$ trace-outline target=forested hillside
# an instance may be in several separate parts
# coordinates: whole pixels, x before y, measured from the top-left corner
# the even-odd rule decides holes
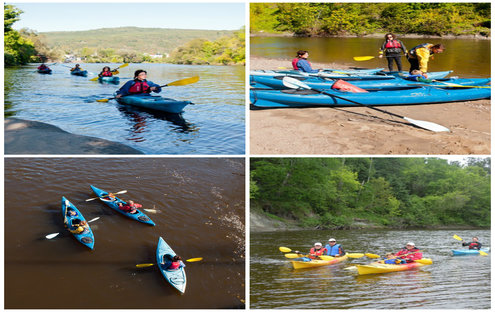
[[[436,3],[399,2],[394,3],[292,3],[250,3],[250,29],[252,33],[261,32],[275,33],[280,32],[287,32],[305,36],[358,35],[391,32],[402,34],[442,35],[471,35],[478,34],[484,36],[490,36],[491,20],[490,2],[478,3],[454,3],[450,2]]]
[[[446,159],[432,158],[251,158],[251,183],[250,187],[251,209],[260,211],[286,219],[297,220],[299,224],[306,227],[329,228],[349,228],[356,219],[362,219],[380,225],[400,228],[409,227],[423,227],[453,225],[490,226],[490,158],[470,158],[466,164],[448,163]]]

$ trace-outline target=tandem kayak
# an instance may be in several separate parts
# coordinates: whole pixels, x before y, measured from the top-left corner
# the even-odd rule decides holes
[[[120,78],[116,76],[111,76],[109,77],[99,77],[98,80],[99,82],[104,83],[102,82],[109,83],[118,84],[120,82]]]
[[[377,262],[367,265],[356,265],[359,275],[376,274],[395,272],[409,270],[427,265],[429,265],[424,263],[415,262],[403,264],[387,264]]]
[[[193,103],[189,101],[179,101],[174,99],[159,97],[161,96],[152,96],[148,94],[141,94],[137,95],[129,95],[116,99],[120,104],[125,105],[129,105],[149,109],[171,113],[181,113],[186,105],[193,104]]]
[[[480,254],[478,250],[472,249],[461,249],[459,250],[452,250],[453,256],[474,255],[478,255]],[[488,253],[490,250],[490,248],[481,248],[481,251]]]
[[[111,208],[117,211],[130,218],[143,223],[155,226],[155,223],[145,214],[139,210],[137,210],[137,213],[132,214],[119,209],[118,203],[126,204],[126,202],[116,197],[115,196],[115,201],[103,198],[108,195],[108,192],[100,189],[92,185],[90,185],[91,188],[96,195],[101,198],[99,199],[106,204]]]
[[[52,72],[52,70],[48,68],[46,69],[38,69],[37,72],[41,74],[51,74]]]
[[[170,254],[173,258],[176,254],[168,244],[164,240],[161,236],[158,242],[156,253],[157,264],[162,274],[169,283],[183,294],[185,291],[187,281],[185,271],[183,267],[173,270],[169,270],[165,269],[162,263],[163,261],[163,256],[166,254]]]
[[[73,219],[78,219],[82,221],[86,221],[84,217],[78,209],[64,197],[62,197],[62,213],[64,217],[64,223],[71,224]],[[94,235],[91,229],[88,224],[88,228],[83,231],[82,233],[78,234],[72,233],[75,238],[84,245],[92,249],[94,248]],[[68,207],[78,213],[74,216],[66,216]]]
[[[88,71],[86,70],[73,70],[72,72],[71,70],[71,75],[81,76],[86,77],[88,75]]]
[[[466,101],[490,98],[491,94],[491,88],[441,88],[420,87],[416,88],[410,88],[403,90],[393,90],[387,91],[383,90],[360,93],[356,93],[344,92],[331,89],[324,91],[331,95],[327,95],[311,90],[258,90],[254,89],[250,90],[250,101],[254,106],[270,108],[283,107],[287,108],[298,107],[323,106],[335,107],[338,106],[360,106],[350,101],[358,102],[363,105],[384,106],[409,105],[416,104],[430,104],[460,101]]]
[[[491,78],[473,78],[469,79],[453,78],[441,78],[436,81],[431,83],[417,82],[398,77],[394,79],[378,80],[357,80],[349,82],[353,85],[366,89],[388,89],[409,87],[414,88],[415,86],[444,87],[448,84],[468,85],[477,86],[487,85],[491,82]],[[284,75],[270,77],[268,76],[250,76],[250,83],[252,87],[257,88],[286,89],[288,88],[283,84]],[[294,76],[293,78],[303,82],[312,88],[321,90],[330,89],[337,80],[337,79],[318,77],[308,77]]]
[[[348,255],[345,255],[341,257],[335,257],[334,259],[330,260],[319,260],[313,259],[310,261],[299,261],[295,260],[291,261],[292,264],[294,269],[301,269],[312,268],[330,265],[338,263],[348,259]]]

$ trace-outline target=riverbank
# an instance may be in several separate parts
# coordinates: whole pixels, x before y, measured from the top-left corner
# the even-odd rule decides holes
[[[142,152],[126,145],[106,140],[93,137],[72,134],[50,124],[34,121],[24,120],[16,118],[7,118],[4,122],[4,132],[5,154],[15,155],[22,154],[76,154],[80,155],[95,154],[143,154]]]
[[[491,127],[491,100],[478,100],[476,101],[460,102],[430,105],[417,105],[381,108],[393,113],[415,119],[433,122],[449,128],[451,132],[443,132],[437,133],[413,127],[402,119],[393,117],[364,107],[334,108],[325,107],[257,110],[253,108],[250,112],[250,152],[255,155],[278,154],[301,155],[311,154],[338,155],[446,155],[490,155]],[[291,59],[272,59],[257,57],[250,57],[250,69],[274,69],[291,66]],[[324,68],[347,69],[351,66],[333,63],[314,63],[312,68]]]
[[[314,35],[310,36],[304,35],[299,35],[291,32],[275,33],[271,33],[262,31],[260,32],[250,33],[250,37],[309,37],[332,38],[384,38],[386,33],[377,33],[360,35],[350,34],[328,35]],[[491,36],[484,36],[480,34],[464,35],[441,35],[443,36],[435,35],[409,34],[398,34],[396,35],[402,39],[407,38],[417,39],[415,38],[434,39],[472,39],[487,40],[491,40]]]

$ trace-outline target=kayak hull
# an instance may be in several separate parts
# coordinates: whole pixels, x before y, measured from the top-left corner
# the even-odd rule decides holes
[[[116,76],[112,76],[110,77],[99,77],[98,80],[101,83],[107,83],[118,84],[120,82],[120,78]]]
[[[382,106],[391,106],[421,104],[430,104],[462,101],[466,101],[491,98],[491,88],[457,88],[459,89],[445,88],[418,87],[410,89],[385,91],[386,90],[363,93],[357,93],[343,92],[336,90],[325,90],[329,95],[322,94],[318,92],[309,90],[250,90],[250,100],[253,105],[257,107],[273,108],[280,107],[290,108],[295,107],[326,106],[332,107],[343,106],[361,106],[351,102],[353,101],[363,105]],[[330,96],[334,95],[338,97]]]
[[[78,241],[87,247],[93,250],[94,246],[94,235],[90,227],[88,225],[88,229],[83,232],[79,234],[72,233],[69,231]],[[64,197],[62,197],[62,215],[65,216],[67,208],[70,208],[77,212],[77,216],[67,216],[67,224],[71,224],[71,221],[76,218],[87,222],[85,218],[77,208]]]
[[[404,264],[397,265],[395,264],[385,264],[376,262],[368,265],[356,265],[358,271],[358,275],[378,274],[394,272],[410,270],[421,267],[427,265],[427,264],[415,262]]]
[[[186,286],[187,281],[185,271],[183,267],[175,270],[166,270],[162,264],[163,256],[166,254],[170,254],[173,258],[176,254],[168,244],[164,240],[161,236],[158,242],[156,253],[156,258],[158,267],[160,271],[167,281],[176,289],[183,294],[185,292]]]
[[[340,73],[333,72],[305,73],[300,71],[290,70],[281,71],[265,70],[261,70],[259,71],[251,71],[250,74],[252,76],[262,76],[269,77],[280,76],[303,77],[322,77],[332,79],[341,79],[349,81],[352,80],[352,81],[371,80],[373,81],[378,80],[391,80],[402,77],[403,78],[410,75],[406,72],[388,72],[366,73],[352,73],[338,72]],[[444,78],[453,71],[442,71],[440,72],[432,72],[428,73],[428,79],[440,79]]]
[[[127,95],[129,96],[124,96],[116,100],[123,105],[128,105],[170,113],[181,113],[186,106],[193,103],[189,101],[180,101],[168,98],[164,98],[159,96],[143,95]]]
[[[479,251],[478,250],[468,249],[461,249],[459,250],[452,250],[453,256],[458,256],[475,255],[480,255]],[[481,251],[488,253],[490,250],[490,248],[481,248]]]
[[[339,263],[348,259],[348,255],[345,255],[341,257],[335,257],[334,259],[330,260],[312,260],[307,262],[301,261],[291,261],[291,263],[294,269],[305,269],[318,267],[331,265],[334,264]]]
[[[71,71],[71,75],[80,76],[86,77],[88,74],[87,70],[82,70],[84,71],[78,70],[73,70],[75,71]]]
[[[37,72],[41,74],[52,74],[52,70],[51,69],[47,69],[43,70],[38,69]]]
[[[397,77],[398,78],[383,80],[363,80],[347,81],[350,83],[364,89],[386,89],[410,87],[427,85],[431,87],[444,87],[447,83],[451,83],[468,86],[468,85],[479,86],[486,85],[491,82],[491,78],[482,78],[462,79],[456,78],[444,79],[443,77],[441,81],[428,84],[420,82],[417,82]],[[252,87],[257,88],[286,89],[288,88],[283,84],[284,75],[271,77],[265,76],[250,76],[250,83]],[[312,88],[320,90],[331,89],[336,80],[322,77],[298,77],[294,76],[293,78],[303,82]]]
[[[108,206],[114,210],[134,220],[150,225],[155,226],[155,223],[145,214],[139,210],[137,210],[137,213],[133,214],[122,211],[118,206],[118,203],[126,204],[126,202],[116,197],[116,201],[111,201],[103,199],[102,197],[105,197],[109,193],[96,187],[92,185],[90,185],[91,188],[96,195],[97,196],[101,198],[99,199],[103,202]]]

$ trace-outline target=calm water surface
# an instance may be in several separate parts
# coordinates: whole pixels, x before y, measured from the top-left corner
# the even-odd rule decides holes
[[[346,65],[370,68],[383,67],[388,69],[386,60],[377,58],[367,61],[353,61],[353,56],[378,56],[378,51],[383,42],[384,38],[310,38],[288,37],[250,37],[250,53],[254,56],[272,58],[288,58],[288,67],[292,67],[290,61],[294,58],[298,50],[308,50],[310,54],[309,60],[316,62],[333,62]],[[459,39],[426,39],[417,38],[413,39],[401,39],[408,50],[422,43],[442,43],[446,48],[445,52],[434,56],[434,60],[430,61],[428,67],[428,71],[436,71],[455,70],[450,76],[469,77],[491,77],[490,67],[491,45],[491,40]],[[410,65],[404,56],[402,60],[404,70],[408,70]]]
[[[120,70],[121,81],[119,85],[98,83],[89,81],[106,65],[115,68],[120,64],[81,64],[91,73],[87,78],[70,75],[67,63],[50,67],[54,70],[52,75],[42,75],[35,72],[36,65],[5,69],[5,98],[9,113],[13,111],[18,118],[49,123],[75,134],[97,137],[125,144],[149,154],[244,154],[245,148],[244,66],[199,66],[159,64],[132,64]],[[138,69],[147,69],[149,80],[162,85],[181,79],[197,76],[201,79],[196,83],[188,85],[163,88],[160,95],[175,99],[192,101],[196,105],[188,105],[182,114],[170,114],[144,110],[121,105],[112,100],[107,103],[96,102],[97,99],[110,98],[118,88],[133,77],[133,72]]]
[[[245,207],[244,158],[217,159],[129,158],[125,159],[105,158],[11,158],[5,160],[5,221],[5,290],[5,308],[40,309],[139,308],[243,308],[245,289]],[[164,278],[155,266],[138,270],[135,265],[141,263],[154,263],[157,243],[161,235],[183,259],[203,257],[202,262],[186,263],[187,285],[185,294],[181,296]],[[156,223],[154,227],[129,219],[97,200],[85,202],[93,196],[89,184],[111,191],[129,190],[126,194],[118,196],[125,200],[133,199],[145,208],[155,208],[159,212],[146,214]],[[61,196],[66,197],[77,206],[87,220],[101,218],[90,224],[95,236],[95,247],[93,251],[82,245],[64,229],[61,208]],[[58,232],[62,234],[51,240],[45,239],[45,235]]]
[[[434,309],[489,309],[491,300],[491,270],[490,261],[491,255],[455,257],[451,256],[450,249],[460,249],[460,243],[452,238],[455,233],[466,240],[477,234],[484,245],[490,246],[490,230],[472,230],[387,231],[381,230],[267,232],[250,234],[250,308],[276,309],[347,309],[351,308],[368,309],[398,309],[411,308]],[[331,237],[335,237],[343,246],[347,252],[369,252],[382,255],[386,253],[400,250],[407,242],[412,241],[423,251],[425,257],[432,258],[434,264],[417,270],[370,275],[358,276],[344,268],[357,264],[365,264],[373,261],[366,257],[355,259],[331,266],[302,270],[294,270],[288,261],[278,249],[279,246],[289,247],[293,250],[306,251],[317,241],[324,243]]]

